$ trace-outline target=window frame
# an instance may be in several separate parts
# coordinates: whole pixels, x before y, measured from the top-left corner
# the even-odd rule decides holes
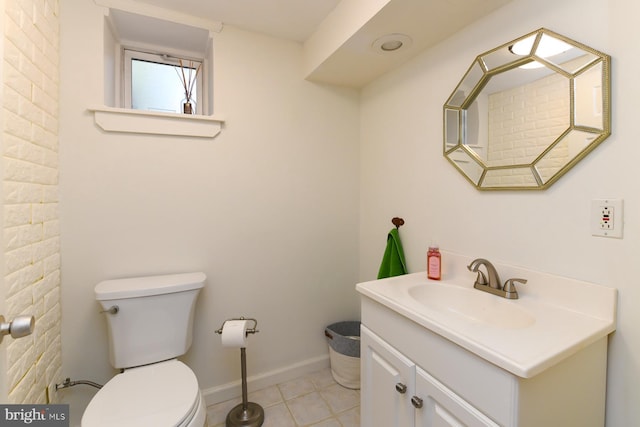
[[[200,64],[201,68],[196,78],[196,115],[202,115],[204,110],[204,101],[206,92],[204,75],[206,62],[204,58],[193,58],[186,54],[166,53],[160,53],[130,46],[122,46],[122,52],[121,56],[123,64],[122,70],[123,108],[132,109],[131,94],[132,60],[138,60],[180,67],[180,60],[194,64],[196,69]],[[136,110],[139,111],[148,111],[146,110]]]

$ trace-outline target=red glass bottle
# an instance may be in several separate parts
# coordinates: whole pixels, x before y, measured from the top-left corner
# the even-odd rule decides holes
[[[437,246],[430,246],[427,255],[427,273],[429,279],[436,280],[441,280],[441,271],[442,267],[441,262],[441,254]]]

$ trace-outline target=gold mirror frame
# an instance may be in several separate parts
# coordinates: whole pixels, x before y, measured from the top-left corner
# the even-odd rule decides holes
[[[443,107],[444,156],[479,190],[541,190],[549,187],[611,134],[610,92],[610,56],[543,28],[479,55],[474,61]],[[557,45],[561,46],[554,52],[544,53],[544,49]],[[520,81],[521,77],[529,80],[509,88],[505,86]]]

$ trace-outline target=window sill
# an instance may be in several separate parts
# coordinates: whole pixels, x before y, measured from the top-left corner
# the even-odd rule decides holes
[[[103,130],[109,132],[117,132],[195,137],[212,138],[219,134],[224,120],[214,116],[190,115],[156,112],[99,106],[87,108],[94,114],[95,123]]]

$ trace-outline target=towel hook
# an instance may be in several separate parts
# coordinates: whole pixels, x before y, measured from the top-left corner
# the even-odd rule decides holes
[[[400,226],[404,225],[404,221],[402,218],[398,217],[393,217],[391,221],[396,228],[397,230]]]

